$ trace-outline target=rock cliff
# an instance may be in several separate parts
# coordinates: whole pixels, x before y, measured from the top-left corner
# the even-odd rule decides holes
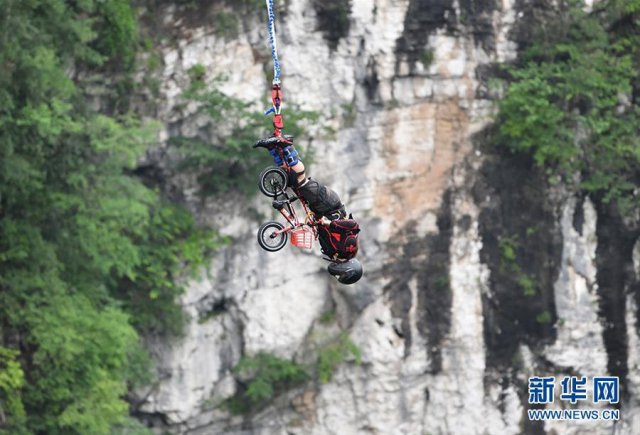
[[[192,282],[181,301],[191,320],[182,339],[149,339],[160,379],[155,385],[138,393],[136,414],[162,433],[403,434],[636,433],[640,430],[637,305],[640,248],[612,211],[586,197],[577,197],[557,187],[550,188],[530,160],[493,151],[483,142],[502,89],[489,80],[497,64],[515,59],[533,13],[544,5],[533,2],[453,0],[293,0],[276,2],[285,100],[322,115],[299,142],[315,156],[308,172],[337,191],[362,226],[360,257],[366,274],[358,284],[345,288],[330,278],[318,254],[288,248],[274,255],[260,250],[254,239],[260,219],[273,213],[265,196],[239,200],[223,196],[201,200],[188,176],[167,181],[204,223],[231,237],[233,241],[215,254],[210,270]],[[162,2],[154,13],[154,32],[162,35],[160,70],[156,72],[162,104],[149,113],[166,125],[162,138],[165,145],[149,154],[145,163],[162,171],[170,154],[165,143],[174,135],[207,135],[212,123],[181,99],[192,66],[203,65],[207,83],[225,74],[224,92],[255,104],[256,112],[267,106],[269,58],[262,5],[196,1],[187,4]],[[360,365],[351,359],[340,365],[329,384],[310,382],[280,394],[266,407],[245,416],[232,415],[221,403],[235,394],[239,384],[232,369],[243,356],[265,352],[306,363],[323,338],[344,330],[361,351]],[[625,394],[621,422],[533,423],[526,418],[528,376],[601,375],[619,375]],[[220,33],[220,14],[235,17],[236,32]],[[518,264],[510,264],[507,248],[518,254]],[[329,325],[319,319],[326,312],[335,313]]]

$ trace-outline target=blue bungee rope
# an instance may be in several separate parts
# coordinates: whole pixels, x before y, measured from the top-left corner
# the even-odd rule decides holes
[[[268,15],[268,25],[267,27],[269,36],[269,40],[274,68],[274,75],[272,83],[272,94],[273,106],[264,113],[266,115],[274,114],[275,115],[280,115],[281,111],[280,75],[280,65],[277,52],[277,46],[275,30],[274,0],[266,0]]]
[[[274,73],[273,84],[276,85],[280,84],[280,65],[277,52],[277,45],[275,31],[275,21],[274,4],[274,0],[266,0],[268,11],[268,30],[272,56],[274,67]]]

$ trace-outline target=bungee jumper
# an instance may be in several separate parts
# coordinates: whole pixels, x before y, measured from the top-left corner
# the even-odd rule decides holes
[[[358,251],[358,236],[360,229],[358,224],[351,215],[347,215],[345,208],[337,193],[305,174],[305,167],[293,143],[293,136],[283,134],[284,124],[281,112],[283,101],[280,77],[280,65],[277,54],[273,0],[266,0],[268,12],[268,30],[274,68],[271,96],[273,106],[264,115],[273,114],[273,135],[255,142],[254,148],[267,148],[277,166],[264,169],[259,176],[259,187],[262,192],[273,199],[272,205],[285,218],[287,226],[274,220],[263,224],[258,231],[258,242],[263,249],[273,252],[283,249],[290,234],[292,245],[302,248],[311,249],[314,240],[318,240],[326,260],[330,261],[328,272],[344,284],[352,284],[359,280],[363,273],[362,265],[355,257]],[[296,200],[301,204],[305,213],[304,220],[299,219],[294,204]]]

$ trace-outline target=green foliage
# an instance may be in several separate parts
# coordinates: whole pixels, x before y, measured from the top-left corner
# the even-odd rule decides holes
[[[254,11],[258,11],[262,12],[265,8],[265,2],[262,0],[226,0],[232,6],[236,6],[240,5],[243,6],[249,10]]]
[[[153,40],[147,36],[142,43],[143,48],[145,53],[144,56],[146,60],[143,69],[145,73],[139,86],[140,89],[147,89],[153,98],[153,100],[149,102],[150,107],[156,107],[158,98],[160,95],[161,81],[158,73],[163,63],[162,57],[158,50],[153,46]],[[125,101],[129,96],[122,96]]]
[[[536,321],[543,324],[550,323],[552,319],[551,313],[547,310],[545,310],[536,316]]]
[[[128,317],[116,307],[97,308],[86,296],[79,294],[68,294],[64,289],[49,288],[46,293],[39,292],[23,300],[24,308],[18,313],[21,317],[20,328],[28,332],[21,357],[27,359],[29,382],[23,388],[23,401],[28,417],[27,424],[30,431],[49,433],[109,433],[111,425],[120,421],[127,416],[128,404],[121,399],[126,390],[128,354],[138,346],[137,335],[128,322]]]
[[[519,273],[517,281],[523,292],[524,296],[535,296],[536,292],[536,285],[534,280],[529,276],[525,274]]]
[[[357,118],[357,111],[354,102],[348,103],[342,105],[343,111],[344,109],[343,119],[345,127],[351,127],[354,125]]]
[[[38,1],[0,0],[3,12],[0,41],[0,406],[8,421],[2,429],[11,433],[84,434],[109,434],[114,426],[129,426],[128,405],[124,399],[127,388],[149,381],[149,357],[142,348],[136,328],[163,333],[179,324],[175,298],[183,290],[174,282],[184,265],[203,265],[206,254],[217,243],[210,233],[198,229],[188,212],[165,202],[130,173],[155,134],[155,125],[142,125],[132,114],[98,114],[85,104],[83,84],[72,80],[70,70],[79,76],[104,73],[104,68],[126,71],[136,49],[135,14],[128,0]]]
[[[512,236],[510,237],[501,237],[498,241],[498,248],[500,252],[500,267],[502,272],[510,274],[515,277],[517,283],[525,296],[535,296],[537,289],[536,283],[533,278],[525,273],[518,262],[518,251],[520,248],[520,244],[516,236]],[[529,235],[529,229],[527,229],[527,235]]]
[[[240,27],[240,23],[238,18],[236,14],[229,12],[222,11],[216,14],[215,19],[215,33],[219,36],[223,36],[228,39],[232,39],[237,37],[239,33]]]
[[[122,422],[114,426],[111,431],[111,435],[153,435],[153,431],[145,426],[144,424],[131,417],[126,419]]]
[[[420,60],[424,66],[424,68],[429,68],[433,62],[434,58],[434,53],[432,49],[426,48],[422,51],[420,58]]]
[[[61,0],[35,0],[27,2],[19,0],[1,0],[0,5],[4,13],[3,25],[1,29],[3,52],[8,58],[16,59],[15,53],[24,47],[54,52],[63,61],[72,61],[94,66],[101,65],[108,61],[130,66],[135,52],[135,45],[137,41],[137,30],[135,13],[128,0],[86,0],[79,2],[72,2]],[[13,66],[18,70],[25,64],[17,64]]]
[[[132,314],[132,324],[145,333],[166,333],[177,335],[181,333],[186,320],[183,311],[174,302],[183,292],[183,286],[177,282],[187,265],[193,274],[205,264],[208,254],[224,242],[212,232],[197,228],[191,214],[183,208],[160,201],[152,210],[148,229],[132,240],[138,248],[139,262],[131,273],[118,279],[112,292],[125,302],[126,309]]]
[[[3,347],[0,347],[0,415],[3,415],[9,424],[8,430],[16,430],[24,423],[25,413],[21,398],[21,389],[24,384],[24,373],[19,363],[16,359],[20,353]],[[0,427],[0,433],[3,432],[1,425]]]
[[[518,248],[519,244],[515,237],[502,237],[499,241],[499,247],[501,255],[501,262],[503,266],[510,267],[516,263],[517,256],[516,252]]]
[[[450,280],[448,275],[440,275],[436,277],[435,276],[434,282],[435,288],[440,291],[446,291],[449,289],[450,285]]]
[[[137,23],[135,12],[132,7],[130,0],[108,0],[104,1],[96,1],[95,4],[98,12],[102,18],[100,32],[103,36],[96,40],[96,45],[100,51],[110,58],[115,59],[130,68],[134,59],[136,43],[138,38]]]
[[[337,367],[351,356],[355,359],[356,364],[361,364],[361,354],[359,349],[348,337],[347,333],[343,332],[319,349],[317,360],[315,366],[307,367],[291,361],[285,360],[268,353],[260,353],[253,357],[243,357],[234,369],[237,376],[240,380],[240,387],[237,393],[225,402],[225,406],[235,415],[251,413],[258,410],[276,396],[287,390],[297,386],[308,380],[310,371],[315,371],[319,382],[323,384],[328,383]],[[330,315],[326,315],[325,322],[333,321],[333,312],[329,310]]]
[[[348,34],[350,26],[351,0],[313,0],[312,4],[317,16],[318,28],[323,31],[331,49],[333,50],[337,47],[339,40]]]
[[[498,131],[496,142],[513,150],[530,154],[538,165],[547,169],[549,174],[571,185],[575,173],[582,173],[582,183],[576,187],[602,198],[604,202],[615,201],[624,214],[638,209],[635,191],[638,181],[638,166],[640,162],[640,107],[631,95],[638,92],[638,72],[640,65],[640,22],[637,2],[610,1],[605,3],[606,13],[586,14],[577,1],[566,4],[556,20],[546,23],[519,62],[508,70],[513,80],[501,105],[497,121]]]
[[[206,71],[205,67],[201,64],[196,64],[191,67],[187,72],[188,75],[192,83],[200,82],[204,82],[203,81],[205,77]]]
[[[354,357],[357,365],[361,364],[361,353],[359,348],[349,339],[347,334],[343,332],[338,336],[336,340],[323,347],[319,352],[317,364],[318,380],[323,384],[328,383],[331,379],[334,372],[338,366],[342,363],[350,356]]]
[[[203,195],[212,195],[233,191],[249,195],[256,193],[255,176],[264,166],[273,164],[271,157],[263,149],[255,150],[250,147],[257,139],[265,135],[265,127],[269,119],[248,103],[226,95],[220,89],[224,80],[219,78],[211,87],[204,82],[204,68],[196,65],[190,69],[189,74],[192,81],[190,88],[184,94],[185,100],[197,102],[199,106],[198,113],[206,116],[212,123],[209,127],[214,135],[218,137],[217,143],[212,144],[198,137],[188,137],[180,136],[172,138],[170,142],[179,153],[181,160],[178,170],[193,169],[199,174],[198,179]],[[318,120],[318,113],[299,110],[289,107],[285,116],[286,132],[298,137],[304,133],[303,124]],[[305,163],[309,163],[309,156],[305,156]]]
[[[334,308],[333,310],[333,308],[322,313],[319,319],[320,323],[325,324],[329,324],[334,322],[336,313]]]
[[[243,357],[234,369],[237,374],[250,379],[244,389],[226,403],[233,414],[243,414],[255,409],[262,405],[279,393],[287,389],[298,385],[308,379],[309,375],[303,366],[267,353],[260,353],[253,357]]]
[[[492,96],[497,96],[502,97],[504,93],[505,87],[506,85],[505,80],[498,78],[493,77],[488,79],[487,84],[487,88],[489,92]]]

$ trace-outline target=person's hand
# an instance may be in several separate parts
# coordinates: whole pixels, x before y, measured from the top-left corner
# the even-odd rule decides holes
[[[330,225],[331,222],[332,221],[325,216],[323,216],[319,219],[319,223],[322,225],[326,226]]]

